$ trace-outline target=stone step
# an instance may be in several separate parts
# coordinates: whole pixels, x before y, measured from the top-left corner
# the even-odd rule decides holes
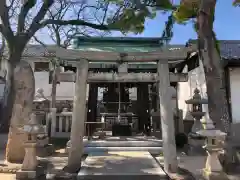
[[[93,141],[84,141],[84,146],[87,147],[160,147],[162,146],[162,142],[161,140],[145,141],[113,141],[99,140],[95,141],[97,140]]]
[[[138,151],[136,152],[144,151],[148,152],[152,154],[158,154],[162,153],[162,147],[85,147],[84,149],[84,153],[88,154],[94,152],[103,152],[114,151],[112,152],[117,151]]]
[[[127,151],[115,151],[113,152],[111,151],[107,153],[101,152],[103,153],[90,153],[87,157],[82,163],[82,167],[77,177],[78,180],[135,180],[167,180],[168,177],[152,156],[151,156],[149,152],[143,151],[139,152]]]

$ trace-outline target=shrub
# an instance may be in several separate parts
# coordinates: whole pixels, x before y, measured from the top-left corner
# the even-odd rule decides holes
[[[179,148],[183,148],[185,144],[188,144],[188,136],[184,133],[178,133],[175,135],[176,147]]]

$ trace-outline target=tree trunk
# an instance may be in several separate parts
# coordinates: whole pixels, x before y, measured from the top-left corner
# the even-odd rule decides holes
[[[31,67],[28,63],[24,61],[20,61],[17,65],[14,71],[14,89],[16,93],[14,100],[12,114],[11,122],[9,131],[8,140],[6,151],[6,157],[7,161],[14,163],[20,163],[22,162],[24,158],[25,152],[23,144],[26,139],[26,135],[23,131],[18,128],[23,127],[24,123],[25,124],[29,122],[30,118],[30,114],[32,113],[32,106],[34,97],[35,89],[35,81],[33,71]]]
[[[2,116],[0,130],[1,133],[8,133],[9,129],[10,121],[12,115],[13,105],[15,97],[16,93],[15,95],[14,80],[14,64],[9,62],[10,61],[6,61],[7,66],[6,68],[7,72],[6,77],[6,82],[4,90],[4,98],[2,104],[2,110],[1,114]]]
[[[52,86],[51,101],[51,108],[55,108],[56,106],[56,95],[57,81],[57,71],[55,67],[53,71],[52,82]]]
[[[209,115],[212,120],[215,124],[216,128],[228,133],[230,130],[230,120],[227,102],[225,84],[224,72],[222,62],[219,54],[216,48],[216,44],[215,39],[213,35],[213,23],[214,19],[213,18],[216,2],[216,0],[202,0],[200,7],[199,15],[197,19],[198,27],[199,47],[199,51],[200,57],[203,63],[205,74],[207,90],[208,97],[208,101]]]
[[[213,33],[214,11],[215,10],[216,0],[202,0],[201,2],[199,14],[197,19],[198,27],[199,47],[199,51],[200,57],[203,63],[205,74],[207,90],[209,115],[211,119],[214,123],[216,128],[221,130],[227,133],[227,137],[225,143],[225,155],[222,160],[225,170],[229,168],[233,159],[234,154],[231,142],[231,125],[230,121],[229,110],[225,85],[224,70],[220,55],[217,49],[216,45],[216,41],[215,37]]]
[[[53,72],[52,81],[52,88],[51,99],[52,97],[51,102],[51,108],[55,108],[56,106],[56,96],[57,90],[56,92],[57,88],[58,78],[57,79],[59,72],[60,74],[61,69],[60,71],[60,67],[55,67]]]

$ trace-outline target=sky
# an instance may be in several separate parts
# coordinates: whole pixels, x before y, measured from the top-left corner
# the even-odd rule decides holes
[[[216,6],[216,14],[214,26],[214,29],[216,33],[219,40],[240,40],[240,7],[237,8],[232,6],[232,0],[218,0],[218,2]],[[142,34],[138,35],[129,34],[128,36],[139,37],[161,37],[162,32],[164,28],[164,24],[167,19],[167,15],[164,15],[160,13],[158,13],[156,18],[153,20],[147,20],[145,24],[145,30]],[[185,25],[175,25],[174,28],[174,35],[171,44],[180,44],[184,43],[185,44],[190,38],[192,39],[196,38],[196,34],[193,29],[192,24],[189,24]],[[113,36],[117,36],[122,35],[119,33],[113,33]]]
[[[233,0],[218,0],[216,7],[216,15],[214,25],[214,29],[216,33],[219,40],[240,40],[240,7],[233,7],[232,4]],[[159,12],[155,19],[150,19],[146,20],[145,25],[145,31],[141,34],[135,35],[130,33],[126,36],[135,37],[161,37],[164,27],[165,23],[167,20],[168,14],[163,14]],[[174,25],[174,35],[170,43],[173,44],[184,44],[190,39],[196,39],[196,33],[194,32],[192,24],[188,23],[187,25]],[[44,30],[39,32],[38,33],[37,37],[43,37],[45,43],[50,44],[54,43],[46,36],[49,33]],[[125,36],[118,32],[113,32],[110,36]],[[180,0],[172,0],[176,3],[180,3]]]

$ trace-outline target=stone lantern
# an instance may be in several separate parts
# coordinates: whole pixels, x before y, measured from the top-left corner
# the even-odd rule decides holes
[[[38,168],[37,154],[37,136],[41,134],[45,133],[45,131],[44,127],[38,124],[36,118],[36,116],[33,112],[31,115],[31,119],[29,123],[29,124],[24,125],[23,128],[20,129],[27,134],[27,139],[25,143],[24,142],[25,150],[25,155],[21,170],[17,172],[16,177],[18,179],[34,179],[44,174],[41,168]]]
[[[40,135],[39,134],[37,138],[38,146],[37,155],[39,156],[43,156],[48,155],[52,153],[52,145],[50,144],[49,143],[50,129],[50,121],[49,114],[50,102],[44,95],[44,91],[42,88],[38,88],[36,92],[35,97],[33,103],[33,112],[35,113],[37,121],[40,124],[45,128],[45,133]]]
[[[192,150],[194,148],[195,150],[200,149],[198,150],[202,149],[202,145],[203,147],[205,137],[203,137],[199,134],[197,134],[197,132],[203,129],[204,129],[202,124],[201,122],[201,118],[206,114],[203,111],[202,105],[208,103],[207,99],[203,99],[200,94],[200,92],[197,88],[194,90],[194,94],[192,98],[188,100],[184,101],[186,102],[186,104],[192,105],[191,111],[190,113],[194,119],[194,123],[192,127],[191,131],[188,136],[189,136],[189,144],[191,147]]]
[[[203,109],[202,106],[203,104],[207,104],[208,103],[207,99],[203,99],[200,94],[200,92],[197,88],[194,90],[194,94],[192,98],[188,100],[185,101],[186,103],[192,105],[192,109],[191,112],[190,112],[195,121],[194,122],[191,132],[195,134],[196,134],[196,132],[204,128],[200,120],[205,114],[202,109]]]
[[[213,129],[204,129],[206,130],[201,130],[196,133],[202,136],[206,137],[206,143],[205,148],[208,154],[206,162],[205,167],[203,170],[203,174],[206,179],[213,180],[223,180],[228,179],[226,175],[223,170],[223,169],[219,160],[219,153],[224,150],[223,149],[222,140],[224,140],[227,134],[219,130]]]

